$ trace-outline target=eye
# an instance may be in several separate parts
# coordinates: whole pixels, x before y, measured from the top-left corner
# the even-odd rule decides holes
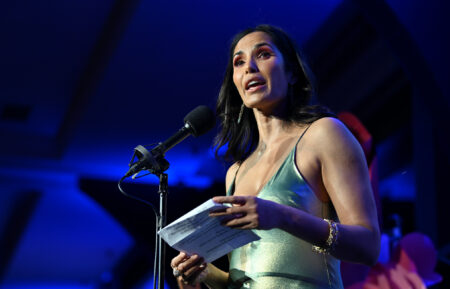
[[[233,67],[238,67],[244,64],[244,61],[240,58],[236,58],[238,59],[235,59],[233,65],[235,66]]]
[[[257,55],[258,58],[266,59],[271,57],[272,55],[273,54],[266,50],[262,50],[258,52]]]

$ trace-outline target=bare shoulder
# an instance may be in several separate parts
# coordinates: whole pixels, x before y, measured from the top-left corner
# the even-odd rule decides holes
[[[353,135],[341,121],[335,118],[325,117],[314,122],[309,129],[308,143],[319,150],[318,152],[328,153],[329,152],[340,152],[341,154],[352,153],[360,154],[361,147]]]
[[[344,136],[348,134],[352,135],[351,134],[343,123],[339,120],[335,118],[329,117],[324,117],[312,123],[310,128],[310,132],[311,136],[320,137],[323,142],[329,139],[340,135]]]

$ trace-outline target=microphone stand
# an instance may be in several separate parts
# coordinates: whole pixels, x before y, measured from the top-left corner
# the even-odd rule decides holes
[[[160,206],[156,235],[158,231],[165,227],[166,223],[167,209],[168,182],[168,175],[165,173],[161,173],[159,176],[159,190],[158,192],[160,196]],[[157,276],[153,276],[158,278],[158,289],[164,289],[165,271],[166,249],[166,245],[161,236],[158,235],[156,247],[156,251],[158,255],[158,267]]]
[[[129,164],[130,169],[120,180],[118,184],[119,190],[125,195],[143,202],[151,206],[157,216],[156,233],[158,237],[155,243],[154,287],[156,287],[156,279],[158,279],[158,289],[164,289],[165,265],[165,260],[166,246],[161,237],[157,233],[161,229],[166,225],[167,198],[168,190],[168,175],[164,173],[169,167],[169,163],[164,159],[164,155],[167,151],[190,135],[198,136],[204,133],[213,127],[215,121],[213,112],[207,106],[198,106],[187,115],[184,119],[185,124],[179,131],[164,142],[160,143],[149,152],[147,149],[140,145],[136,147],[131,161]],[[151,203],[132,195],[128,195],[121,187],[121,183],[124,179],[133,175],[134,180],[141,170],[147,170],[151,174],[157,175],[159,179],[160,209],[158,214]],[[137,157],[139,161],[132,162]],[[155,264],[158,259],[158,265]],[[147,174],[140,176],[141,178]]]
[[[169,168],[170,164],[164,157],[164,151],[165,147],[160,143],[158,147],[150,152],[147,149],[140,145],[136,147],[132,158],[129,164],[130,169],[120,181],[118,186],[120,191],[127,196],[143,202],[153,207],[150,203],[135,196],[130,195],[121,189],[121,182],[127,177],[133,175],[133,179],[142,177],[151,174],[158,176],[159,180],[159,187],[158,192],[160,196],[159,214],[156,214],[156,231],[155,233],[157,237],[155,246],[154,283],[154,289],[156,286],[156,280],[158,280],[158,289],[164,289],[166,252],[166,244],[158,233],[158,231],[165,227],[167,219],[167,206],[168,184],[168,175],[164,172]],[[141,176],[137,176],[141,170],[146,170],[150,172]],[[137,157],[138,161],[134,162],[132,161]],[[156,260],[158,261],[156,265]]]

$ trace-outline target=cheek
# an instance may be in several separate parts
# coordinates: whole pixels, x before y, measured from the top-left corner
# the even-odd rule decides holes
[[[288,85],[288,80],[283,68],[277,67],[278,68],[273,71],[273,76],[274,80],[276,83],[277,89],[281,90],[283,91],[287,89]]]
[[[238,74],[237,73],[233,73],[233,82],[238,91],[241,91],[240,82],[240,78]]]

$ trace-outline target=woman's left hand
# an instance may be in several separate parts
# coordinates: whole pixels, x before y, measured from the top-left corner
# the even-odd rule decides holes
[[[220,210],[212,211],[210,214],[211,217],[225,216],[224,220],[222,224],[226,226],[238,229],[261,229],[266,230],[278,227],[279,219],[279,204],[253,196],[219,196],[213,198],[213,201],[220,204],[227,203],[232,204],[232,207]]]

